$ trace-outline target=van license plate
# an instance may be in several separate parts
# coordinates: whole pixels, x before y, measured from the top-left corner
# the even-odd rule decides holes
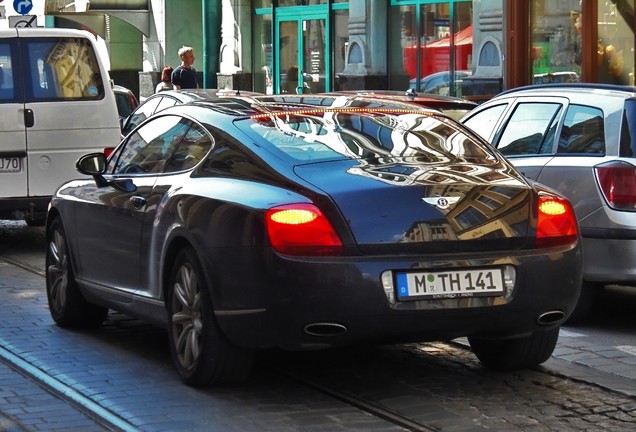
[[[0,173],[10,173],[21,172],[22,168],[22,159],[18,157],[0,157]]]
[[[481,268],[483,269],[430,272],[419,272],[397,273],[396,276],[398,300],[413,300],[481,296],[494,296],[503,294],[504,286],[501,268]]]

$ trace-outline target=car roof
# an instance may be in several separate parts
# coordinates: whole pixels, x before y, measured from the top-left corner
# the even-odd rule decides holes
[[[409,112],[434,113],[439,114],[438,110],[407,102],[354,95],[333,95],[321,94],[299,95],[282,95],[232,96],[195,101],[161,110],[162,115],[173,111],[180,112],[185,112],[189,106],[205,107],[215,112],[234,117],[245,117],[287,112],[304,111],[309,109],[313,112],[325,110],[358,110],[363,109],[374,110],[404,110]]]
[[[179,90],[168,90],[153,94],[148,99],[157,97],[170,96],[175,98],[184,103],[199,100],[204,100],[222,97],[239,96],[251,96],[264,95],[260,93],[248,91],[228,89],[181,89]]]
[[[610,84],[592,83],[584,83],[578,82],[576,83],[555,83],[537,84],[513,88],[499,93],[496,97],[507,95],[539,95],[544,96],[555,95],[556,92],[571,93],[598,93],[600,90],[608,94],[614,93],[629,97],[636,97],[636,87],[630,86]]]
[[[411,89],[406,91],[382,90],[353,90],[324,93],[326,95],[352,95],[368,97],[414,103],[436,109],[441,108],[463,108],[470,109],[478,105],[474,102],[456,97],[427,93],[418,93]]]

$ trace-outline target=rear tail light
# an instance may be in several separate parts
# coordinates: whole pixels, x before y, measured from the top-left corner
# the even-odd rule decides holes
[[[106,158],[108,158],[113,152],[115,148],[113,147],[108,147],[104,148],[103,152]]]
[[[636,171],[634,166],[626,162],[620,161],[612,161],[604,164],[596,165],[595,170],[597,180],[603,195],[606,201],[611,208],[618,210],[636,210]]]
[[[576,242],[578,235],[578,226],[575,213],[570,203],[566,199],[552,195],[543,194],[539,196],[538,209],[538,216],[536,238],[536,246],[540,248],[570,244]]]
[[[341,255],[343,250],[341,240],[328,220],[317,207],[311,204],[292,204],[272,208],[266,212],[266,227],[270,242],[274,250],[280,253],[290,255],[319,256],[328,256]]]

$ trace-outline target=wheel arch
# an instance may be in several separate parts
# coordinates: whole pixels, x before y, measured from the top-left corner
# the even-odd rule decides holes
[[[161,293],[164,300],[164,307],[167,307],[168,296],[170,287],[170,279],[174,261],[179,253],[186,248],[191,248],[194,252],[201,270],[205,279],[205,284],[209,292],[210,301],[214,304],[214,294],[211,288],[213,285],[212,280],[207,267],[205,263],[209,261],[200,256],[199,248],[196,247],[195,242],[182,234],[178,234],[171,238],[167,246],[162,260],[163,264],[161,268]]]

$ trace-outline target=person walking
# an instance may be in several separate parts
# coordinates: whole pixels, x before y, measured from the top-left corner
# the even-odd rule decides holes
[[[171,77],[173,70],[172,66],[167,66],[163,68],[161,75],[161,81],[156,85],[155,93],[158,93],[162,91],[168,90],[172,90],[175,88],[171,81]]]
[[[178,50],[178,54],[181,60],[181,64],[176,68],[173,71],[171,75],[171,81],[175,88],[176,89],[189,89],[198,88],[197,78],[197,74],[195,69],[192,65],[195,59],[194,50],[192,47],[184,46]]]

